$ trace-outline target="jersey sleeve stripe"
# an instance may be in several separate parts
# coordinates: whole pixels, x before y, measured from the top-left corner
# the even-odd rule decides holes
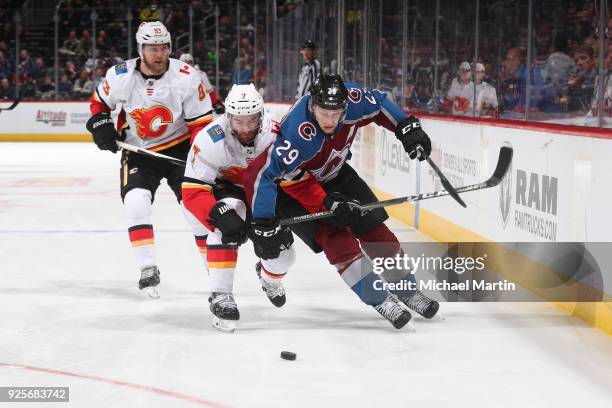
[[[181,185],[182,188],[187,189],[185,188],[194,189],[202,189],[208,191],[212,191],[212,187],[209,185],[203,184],[199,184],[189,183],[183,182]]]
[[[191,135],[190,132],[187,132],[172,140],[162,144],[155,146],[147,148],[147,150],[153,151],[156,152],[169,148],[178,144],[184,141],[189,140]]]
[[[209,183],[202,180],[190,177],[186,177],[186,175],[183,179],[183,183],[195,184],[200,185],[206,185],[212,187],[212,184]]]
[[[212,118],[212,110],[209,111],[201,115],[191,118],[184,118],[185,122],[190,123],[196,121],[197,121],[202,118],[208,117]]]
[[[280,182],[280,186],[283,187],[294,185],[294,184],[303,182],[311,178],[312,177],[310,173],[308,172],[300,172],[302,173],[301,177],[297,177],[291,180],[285,180]]]
[[[208,115],[210,116],[205,116],[195,121],[191,122],[187,122],[187,125],[190,129],[196,127],[202,126],[212,122],[213,118],[212,115]]]
[[[99,92],[99,88],[96,88],[95,92],[96,100],[102,103],[110,110],[112,110],[109,105],[108,105],[104,99],[100,94]]]

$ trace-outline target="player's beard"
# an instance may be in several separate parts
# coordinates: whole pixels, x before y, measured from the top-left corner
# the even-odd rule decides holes
[[[232,129],[232,132],[234,136],[241,144],[246,145],[252,143],[255,139],[258,133],[258,129],[245,132],[236,132],[236,131]]]
[[[143,55],[142,61],[146,68],[146,70],[150,71],[147,75],[162,75],[166,71],[168,63],[169,57],[165,56],[160,56],[153,58],[149,58]]]

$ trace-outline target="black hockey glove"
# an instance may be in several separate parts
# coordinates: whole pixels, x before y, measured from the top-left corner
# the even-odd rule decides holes
[[[327,209],[333,213],[333,217],[329,218],[328,222],[333,225],[339,227],[347,227],[359,222],[361,215],[361,211],[356,207],[351,204],[359,204],[358,201],[338,192],[333,192],[328,194],[324,199],[324,204]]]
[[[225,112],[225,107],[221,102],[217,101],[216,103],[212,105],[212,107],[215,113],[218,114],[224,114]]]
[[[247,241],[247,226],[243,219],[238,215],[234,209],[230,207],[227,203],[220,201],[209,211],[208,217],[209,215],[208,223],[218,229],[222,235],[221,239],[223,244],[228,244],[233,243],[240,245]]]
[[[98,113],[90,118],[87,122],[86,126],[87,130],[93,134],[93,139],[95,143],[100,150],[108,150],[114,153],[118,152],[118,147],[116,143],[117,140],[121,140],[120,136],[115,129],[115,126],[109,113]]]
[[[280,221],[277,216],[272,218],[256,219],[251,225],[249,231],[249,236],[253,243],[255,252],[257,256],[263,259],[274,259],[279,257],[281,250],[289,248],[293,243],[293,236],[289,228],[285,226],[280,226]]]
[[[417,145],[421,145],[428,156],[431,152],[431,143],[429,138],[425,131],[421,127],[420,122],[415,116],[409,116],[398,123],[395,131],[395,135],[402,144],[404,149],[411,159],[415,159],[417,155],[416,149]],[[419,160],[423,160],[425,159],[419,155]]]

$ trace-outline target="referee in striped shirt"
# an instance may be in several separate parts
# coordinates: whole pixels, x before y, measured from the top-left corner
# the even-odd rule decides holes
[[[299,99],[307,93],[309,92],[310,88],[321,74],[321,65],[315,56],[317,47],[313,41],[306,40],[302,45],[301,53],[304,60],[304,64],[300,72],[296,98]]]

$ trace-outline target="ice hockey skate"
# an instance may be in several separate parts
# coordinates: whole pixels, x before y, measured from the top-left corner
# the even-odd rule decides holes
[[[439,302],[429,298],[422,293],[418,290],[416,290],[414,295],[410,297],[399,297],[400,301],[406,305],[409,309],[416,312],[420,315],[427,319],[432,319],[438,313],[439,307]],[[440,314],[438,317],[442,318]]]
[[[398,301],[395,296],[389,293],[384,301],[380,304],[376,306],[373,306],[375,310],[388,320],[396,329],[400,329],[406,325],[410,320],[412,316]]]
[[[212,322],[212,326],[223,332],[232,333],[234,332],[236,326],[235,322],[240,319],[240,315],[232,293],[224,293],[212,292],[211,296],[209,297],[210,309],[213,314]]]
[[[149,297],[156,299],[160,297],[157,287],[160,282],[160,273],[158,267],[153,265],[141,269],[141,277],[138,284],[140,289],[147,293]]]
[[[286,302],[286,297],[284,288],[280,279],[276,283],[271,283],[263,279],[261,275],[262,265],[260,261],[256,265],[256,272],[259,278],[261,285],[262,289],[266,294],[268,298],[274,306],[278,307],[282,307]]]

